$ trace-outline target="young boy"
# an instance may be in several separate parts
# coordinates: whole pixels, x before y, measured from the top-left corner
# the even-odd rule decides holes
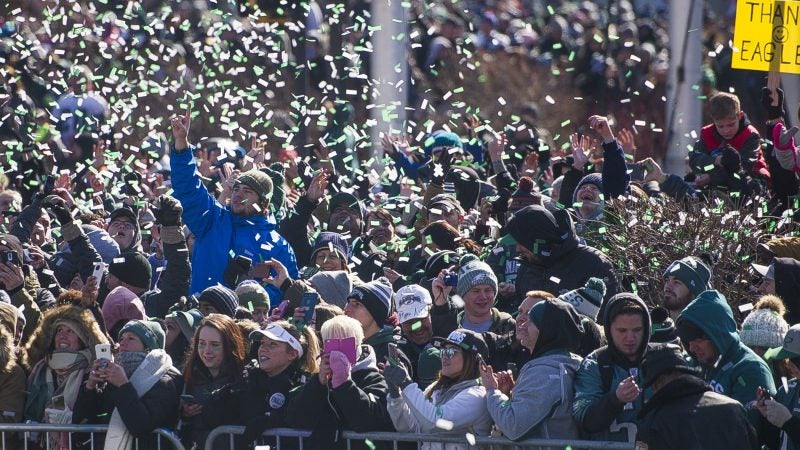
[[[710,98],[709,107],[713,123],[702,127],[700,137],[689,154],[689,162],[692,170],[697,176],[697,184],[701,186],[709,184],[713,187],[720,187],[735,190],[744,183],[744,175],[769,183],[770,174],[761,151],[761,139],[755,127],[751,125],[746,115],[742,110],[737,96],[727,93],[719,93]]]

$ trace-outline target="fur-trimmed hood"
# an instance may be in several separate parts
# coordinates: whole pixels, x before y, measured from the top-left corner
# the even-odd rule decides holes
[[[16,363],[16,355],[14,343],[14,335],[8,331],[5,327],[0,326],[0,373],[10,373]]]
[[[80,327],[79,334],[86,337],[87,342],[83,342],[95,358],[94,349],[96,344],[109,343],[91,312],[78,306],[64,305],[48,310],[44,315],[42,320],[28,342],[24,356],[23,365],[28,368],[32,367],[54,349],[54,342],[56,331],[56,321],[67,320]]]

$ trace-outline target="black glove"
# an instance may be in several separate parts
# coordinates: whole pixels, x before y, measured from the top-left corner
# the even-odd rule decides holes
[[[772,104],[773,99],[772,94],[769,88],[765,87],[762,90],[761,102],[767,113],[768,120],[774,120],[786,116],[786,112],[783,108],[784,98],[784,93],[782,89],[776,88],[778,99],[778,103],[775,107]]]
[[[450,152],[451,149],[444,149],[439,152],[435,162],[433,158],[428,163],[430,166],[430,177],[431,183],[439,186],[443,185],[444,179],[450,169],[452,160],[452,156]]]
[[[388,386],[390,395],[394,398],[399,397],[403,388],[412,383],[407,371],[402,365],[396,365],[387,364],[384,368],[383,375]]]
[[[183,210],[182,206],[178,200],[173,197],[165,195],[161,195],[158,200],[158,203],[153,211],[157,223],[158,223],[164,226],[177,226],[181,225],[181,217]]]
[[[252,263],[250,259],[242,256],[238,256],[235,258],[230,259],[228,264],[223,274],[223,279],[226,284],[232,288],[234,288],[243,280],[248,276]]]
[[[244,443],[249,446],[252,442],[257,440],[260,438],[264,431],[271,427],[271,421],[269,416],[260,416],[248,421],[245,425],[245,430],[243,436]]]
[[[723,149],[722,154],[721,163],[728,173],[732,174],[740,172],[741,167],[741,158],[739,154],[736,150],[729,146],[728,146]]]
[[[65,200],[56,195],[49,195],[42,201],[42,206],[50,209],[51,210],[62,227],[67,224],[73,222],[73,218]]]

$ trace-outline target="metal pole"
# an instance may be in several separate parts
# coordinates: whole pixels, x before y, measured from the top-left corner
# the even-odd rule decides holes
[[[370,100],[374,107],[370,109],[372,125],[371,130],[372,154],[375,159],[374,169],[381,173],[383,153],[380,143],[380,132],[403,130],[406,118],[405,108],[407,104],[408,91],[410,87],[406,51],[408,44],[407,16],[408,12],[404,2],[400,0],[373,0],[371,9],[373,33],[371,42],[374,50],[371,54],[371,72],[370,77],[372,81]]]
[[[666,172],[681,175],[685,174],[686,170],[685,158],[689,150],[696,140],[702,125],[702,104],[698,96],[701,83],[701,64],[702,52],[701,43],[703,2],[695,0],[674,0],[669,3],[670,7],[670,27],[669,31],[670,41],[670,63],[667,90],[668,95],[667,110],[667,131],[669,136],[664,168]]]

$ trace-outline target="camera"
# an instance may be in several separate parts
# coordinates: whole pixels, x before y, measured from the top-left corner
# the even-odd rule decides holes
[[[450,286],[454,287],[457,286],[458,282],[458,274],[456,273],[446,273],[443,279],[445,286]]]

